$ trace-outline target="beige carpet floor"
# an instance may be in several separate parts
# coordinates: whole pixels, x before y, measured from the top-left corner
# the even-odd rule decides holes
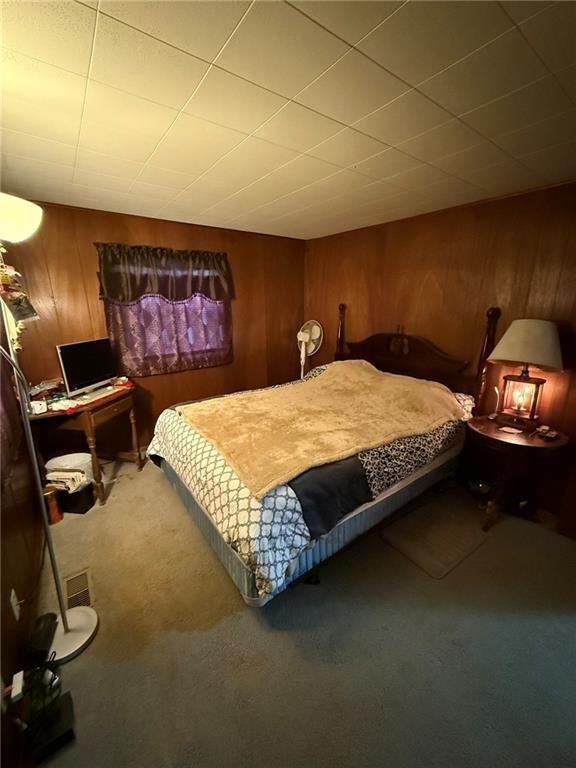
[[[105,507],[95,507],[85,516],[70,516],[52,529],[63,577],[90,568],[94,600],[101,622],[99,634],[84,654],[63,667],[64,686],[72,691],[77,715],[77,741],[50,761],[57,768],[302,768],[310,766],[413,768],[573,768],[576,762],[576,546],[572,542],[531,523],[508,518],[493,528],[484,544],[441,580],[434,580],[372,532],[323,565],[320,586],[302,584],[286,592],[261,611],[247,607],[160,471],[148,463],[140,475],[129,465],[122,465]],[[44,606],[53,602],[49,577],[45,578]]]

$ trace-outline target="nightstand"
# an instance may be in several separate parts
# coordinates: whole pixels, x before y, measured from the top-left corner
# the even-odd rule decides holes
[[[546,440],[537,435],[524,432],[515,434],[503,431],[496,421],[487,417],[476,417],[467,422],[466,470],[469,479],[486,482],[491,488],[483,528],[486,532],[496,521],[501,510],[529,517],[535,512],[536,495],[539,479],[546,470],[547,463],[554,459],[559,449],[567,445],[568,437],[560,432],[555,440]]]

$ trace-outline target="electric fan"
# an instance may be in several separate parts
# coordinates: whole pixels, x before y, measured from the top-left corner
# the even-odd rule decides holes
[[[304,323],[297,335],[297,341],[300,351],[301,373],[301,378],[304,378],[305,362],[306,357],[315,354],[321,346],[323,339],[323,329],[319,322],[315,320],[310,320]]]

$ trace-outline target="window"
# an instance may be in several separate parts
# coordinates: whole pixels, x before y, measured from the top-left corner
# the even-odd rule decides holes
[[[178,251],[137,246],[96,243],[100,262],[99,276],[108,332],[122,371],[129,376],[144,376],[227,364],[233,360],[231,304],[233,286],[226,254],[206,252]]]

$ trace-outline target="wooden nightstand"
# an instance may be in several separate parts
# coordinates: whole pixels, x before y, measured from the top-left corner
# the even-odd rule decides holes
[[[557,450],[567,445],[569,441],[565,434],[559,433],[555,440],[546,440],[539,436],[523,432],[514,434],[502,431],[500,423],[486,417],[476,417],[467,422],[466,471],[469,479],[487,482],[491,488],[485,519],[482,528],[486,531],[496,522],[500,510],[505,510],[528,517],[533,515],[538,482],[549,461],[555,456]]]

